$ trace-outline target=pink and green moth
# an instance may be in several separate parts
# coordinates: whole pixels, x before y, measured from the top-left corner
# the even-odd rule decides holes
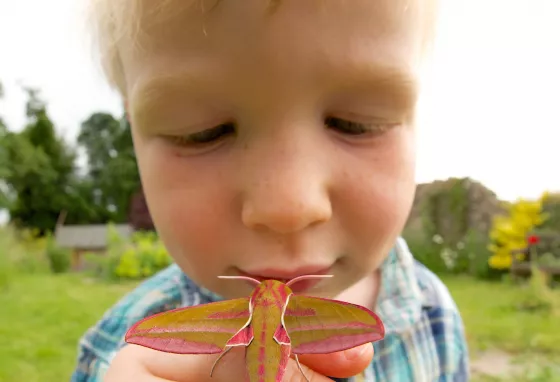
[[[249,297],[227,300],[172,310],[154,315],[139,321],[130,328],[125,337],[126,342],[169,353],[188,354],[220,354],[210,372],[211,376],[219,360],[234,347],[245,346],[245,359],[248,381],[253,382],[281,382],[291,353],[306,379],[297,357],[300,354],[325,354],[345,350],[384,338],[384,325],[377,315],[364,307],[340,301],[294,294],[289,287],[298,281],[331,276],[327,275],[308,275],[295,278],[286,283],[275,280],[260,281],[244,276],[218,276],[224,278],[249,280],[257,285]]]

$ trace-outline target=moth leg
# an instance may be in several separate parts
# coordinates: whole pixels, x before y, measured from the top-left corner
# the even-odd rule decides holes
[[[299,362],[298,355],[296,354],[294,354],[295,360],[300,371],[304,377],[307,382],[311,382],[310,381],[303,371],[303,370],[300,363]]]
[[[216,366],[217,366],[218,360],[219,362],[221,358],[232,349],[232,347],[228,347],[226,350],[221,353],[214,363],[211,370],[210,377],[212,377],[213,372]]]

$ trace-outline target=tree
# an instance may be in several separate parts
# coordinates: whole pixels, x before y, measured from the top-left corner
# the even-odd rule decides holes
[[[109,221],[120,223],[127,221],[130,203],[133,195],[140,189],[140,181],[129,123],[125,117],[119,120],[107,113],[95,113],[82,123],[78,139],[78,143],[85,151],[88,158],[87,181],[91,186],[91,196],[99,215],[104,223]]]
[[[26,107],[26,112],[29,122],[23,133],[34,147],[43,151],[50,160],[51,164],[57,175],[57,179],[61,185],[66,185],[75,171],[75,165],[76,153],[59,137],[57,137],[54,126],[47,114],[46,107],[42,100],[38,97],[38,93],[35,89],[25,88],[29,98]]]
[[[9,205],[9,193],[8,186],[6,183],[6,179],[9,175],[8,158],[9,160],[7,151],[8,147],[6,138],[8,134],[8,129],[1,116],[0,117],[0,210],[7,208]],[[0,100],[2,100],[4,93],[2,83],[0,83]]]
[[[75,154],[63,140],[56,135],[54,126],[47,113],[46,106],[38,96],[38,92],[33,89],[24,89],[28,96],[26,111],[28,122],[22,132],[17,133],[5,131],[2,140],[7,160],[4,177],[5,183],[13,199],[9,206],[10,218],[19,226],[38,229],[40,235],[53,230],[60,212],[65,210],[74,212],[72,195],[74,194],[72,187],[75,182],[75,171],[74,166]]]

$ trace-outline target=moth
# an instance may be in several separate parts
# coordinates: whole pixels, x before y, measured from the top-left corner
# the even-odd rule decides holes
[[[302,280],[332,277],[331,275],[308,275],[295,278],[286,283],[275,280],[260,281],[246,276],[218,276],[222,278],[248,280],[256,285],[249,297],[209,303],[191,307],[180,308],[153,315],[135,323],[125,335],[125,342],[165,352],[183,354],[220,354],[210,372],[210,377],[221,358],[234,347],[245,347],[245,362],[249,382],[281,382],[291,354],[307,381],[298,359],[298,354],[324,354],[346,350],[370,342],[375,342],[384,338],[385,330],[381,319],[373,312],[361,306],[341,301],[307,296],[293,293],[290,286]]]

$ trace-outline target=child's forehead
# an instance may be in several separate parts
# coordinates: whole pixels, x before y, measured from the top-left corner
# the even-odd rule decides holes
[[[203,50],[213,45],[219,50],[229,49],[237,54],[243,54],[254,63],[259,61],[250,56],[257,54],[270,56],[288,54],[295,49],[323,45],[323,52],[329,52],[330,47],[345,45],[351,50],[353,45],[363,44],[363,35],[367,34],[371,41],[378,37],[383,40],[388,35],[399,35],[399,38],[387,39],[392,46],[417,45],[414,49],[421,55],[426,41],[430,42],[434,21],[436,0],[351,0],[333,0],[164,0],[155,2],[150,0],[93,0],[98,6],[96,14],[101,40],[101,53],[110,77],[128,74],[129,68],[124,68],[126,59],[138,61],[138,55],[166,56],[164,50],[180,54],[197,55],[197,49]],[[371,51],[378,50],[379,46],[370,46]],[[123,77],[121,83],[126,81]]]
[[[232,0],[164,0],[160,1],[142,0],[113,0],[111,7],[116,9],[111,13],[121,13],[121,15],[112,15],[116,23],[123,24],[122,28],[134,33],[165,29],[169,32],[175,25],[186,31],[203,25],[203,29],[210,28],[213,24],[237,26],[257,25],[264,27],[277,23],[290,22],[316,24],[327,23],[322,27],[329,28],[333,23],[342,24],[349,21],[356,23],[362,22],[375,24],[379,30],[400,27],[399,21],[406,20],[428,25],[434,24],[430,16],[434,13],[436,0],[351,0],[351,6],[349,0],[246,0],[242,1]],[[124,9],[119,9],[118,3],[130,5],[123,16]],[[101,2],[108,2],[108,0],[97,0]]]
[[[232,54],[242,54],[254,63],[260,58],[253,55],[282,55],[298,49],[306,50],[315,46],[328,53],[330,47],[334,51],[337,46],[346,45],[350,50],[355,46],[357,51],[363,48],[356,45],[371,44],[370,50],[379,50],[378,40],[388,41],[388,45],[409,49],[406,44],[422,45],[422,16],[421,1],[413,1],[414,6],[408,4],[409,0],[352,0],[352,8],[343,0],[275,0],[273,11],[267,6],[268,1],[256,0],[233,1],[229,0],[212,1],[168,0],[162,3],[145,0],[128,0],[139,2],[136,21],[139,33],[130,36],[124,47],[140,52],[156,52],[161,55],[167,47],[175,53],[187,52],[191,56],[196,56],[199,51],[206,51],[210,48],[219,51],[229,50]]]
[[[202,96],[212,82],[221,83],[219,92],[256,87],[249,93],[264,94],[266,89],[274,88],[278,94],[284,88],[322,89],[321,84],[338,88],[342,86],[372,88],[389,87],[395,92],[400,89],[406,90],[407,98],[414,99],[415,76],[411,71],[411,52],[419,48],[418,30],[412,10],[394,10],[388,3],[400,0],[355,0],[355,9],[345,9],[343,0],[327,0],[339,4],[317,8],[318,1],[308,1],[305,7],[287,0],[276,8],[274,15],[267,16],[265,8],[257,9],[257,5],[234,8],[228,0],[223,1],[206,20],[200,18],[200,10],[189,10],[182,16],[169,19],[164,29],[154,25],[143,51],[130,54],[125,58],[129,71],[142,71],[130,95],[135,100],[146,98],[142,94],[154,95],[154,89],[164,89],[167,94],[170,88],[186,89]],[[223,97],[239,99],[239,93]],[[255,0],[245,0],[247,5]],[[378,15],[376,21],[371,15]]]

